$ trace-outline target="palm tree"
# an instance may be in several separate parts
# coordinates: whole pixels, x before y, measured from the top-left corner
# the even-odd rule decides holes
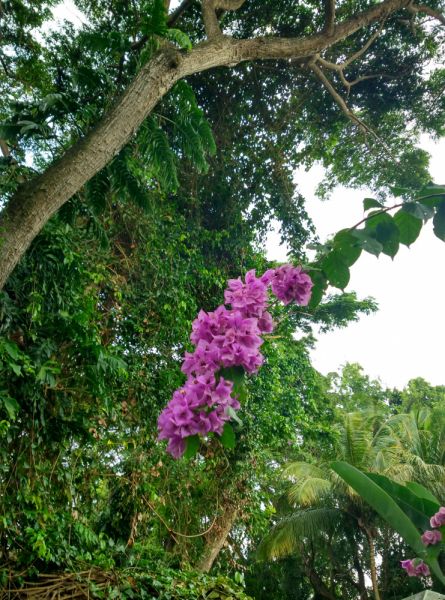
[[[359,531],[366,540],[369,548],[369,563],[374,600],[380,600],[375,560],[376,514],[364,501],[331,470],[327,461],[316,465],[303,461],[292,461],[282,468],[282,477],[292,482],[290,489],[278,504],[279,511],[288,513],[274,527],[260,545],[259,554],[262,558],[276,558],[296,549],[301,550],[306,540],[321,539],[329,549],[333,534],[343,535],[351,541],[353,550],[353,563],[358,575],[358,583],[350,578],[349,583],[359,591],[362,600],[368,597],[354,536]],[[335,427],[339,432],[335,458],[349,463],[361,471],[380,473],[402,481],[419,481],[431,489],[443,486],[445,469],[441,464],[430,462],[445,457],[445,435],[441,448],[434,450],[434,444],[424,433],[427,421],[424,413],[420,416],[399,415],[391,418],[385,423],[378,415],[367,412],[345,414],[340,424]],[[318,590],[325,597],[335,599],[335,594],[326,590]],[[342,571],[334,554],[331,559],[337,571]],[[345,571],[341,576],[347,578]]]
[[[438,415],[428,408],[424,407],[406,413],[395,415],[388,419],[382,427],[382,431],[386,428],[391,431],[391,436],[396,439],[402,454],[401,460],[390,467],[385,474],[399,483],[406,481],[416,481],[431,491],[441,502],[445,504],[445,431],[441,424],[443,423],[443,414]]]

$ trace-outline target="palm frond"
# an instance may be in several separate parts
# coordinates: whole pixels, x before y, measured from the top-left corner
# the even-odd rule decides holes
[[[344,512],[336,508],[318,508],[298,511],[280,521],[272,528],[259,545],[257,552],[257,556],[259,560],[268,560],[280,557],[294,550],[303,541],[309,539],[314,539],[332,531],[335,526],[344,519]]]
[[[304,461],[290,461],[283,466],[281,473],[281,478],[286,479],[294,479],[306,477],[316,477],[327,478],[328,474],[322,469],[311,463]]]
[[[321,504],[332,494],[332,483],[326,479],[311,477],[307,477],[298,480],[291,488],[288,493],[289,501],[293,506],[302,507],[316,506]]]
[[[369,430],[364,422],[360,413],[347,413],[344,417],[343,422],[335,427],[340,431],[339,448],[339,458],[359,469],[363,468],[365,459],[369,459],[369,451],[371,443],[371,435]]]

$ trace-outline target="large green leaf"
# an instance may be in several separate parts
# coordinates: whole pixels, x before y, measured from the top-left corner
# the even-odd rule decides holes
[[[425,507],[423,500],[405,486],[399,484],[382,475],[371,473],[364,474],[393,498],[403,511],[417,527],[424,531],[430,527],[430,518],[438,511],[439,506],[434,503],[432,508],[429,500]]]
[[[408,489],[409,489],[414,493],[421,498],[424,498],[436,504],[440,505],[439,501],[432,495],[429,491],[419,484],[414,482],[405,482]]]
[[[12,398],[5,395],[4,396],[0,396],[0,401],[2,401],[5,408],[8,414],[10,420],[15,420],[16,416],[16,414],[20,409],[20,407],[16,401]]]
[[[439,580],[445,585],[445,578],[441,571],[437,561],[427,559],[426,549],[421,540],[421,536],[414,525],[402,510],[390,496],[368,477],[347,463],[341,462],[333,462],[330,467],[370,505],[377,513],[381,515],[394,530],[410,545],[414,552],[426,562]]]
[[[440,205],[444,197],[440,195],[442,192],[445,197],[445,185],[437,185],[430,181],[426,186],[422,188],[420,192],[416,195],[416,199],[421,203],[431,207],[435,207]],[[431,196],[428,199],[427,196]]]
[[[375,229],[376,235],[376,239],[382,246],[382,253],[389,255],[392,259],[397,254],[399,247],[399,243],[400,233],[398,227],[395,225],[393,217],[386,213],[376,211],[375,216],[371,213],[371,217],[367,222],[367,227],[371,229]]]
[[[374,207],[380,208],[384,208],[384,207],[381,203],[376,200],[372,198],[365,198],[363,201],[364,208],[364,212]]]
[[[233,450],[235,447],[235,435],[233,429],[229,423],[225,423],[223,430],[222,436],[218,436],[216,435],[220,440],[223,446],[229,448]]]
[[[315,270],[310,272],[310,276],[314,285],[312,289],[311,299],[309,303],[309,308],[315,309],[319,304],[323,298],[324,292],[328,286],[328,282],[325,275],[322,271]]]
[[[231,418],[232,419],[236,421],[239,425],[241,427],[243,426],[243,422],[239,417],[236,412],[231,406],[227,406],[226,411],[226,412]]]
[[[423,225],[423,221],[410,214],[400,210],[394,215],[394,222],[398,228],[400,233],[400,242],[408,247],[416,240],[419,235]]]
[[[323,297],[324,293],[324,288],[321,287],[317,284],[315,284],[312,289],[311,292],[311,298],[308,307],[314,309],[319,305]]]
[[[184,459],[189,459],[193,457],[197,452],[199,448],[200,441],[199,436],[200,435],[196,434],[195,435],[187,437],[186,440],[186,449],[184,455]]]
[[[391,191],[395,197],[399,197],[405,194],[411,194],[412,192],[411,190],[404,188],[389,186],[389,187]]]
[[[397,226],[396,226],[392,217],[390,217],[390,220],[383,221],[376,226],[377,240],[383,247],[382,252],[392,258],[396,255],[399,249],[400,232]]]
[[[433,222],[434,229],[434,233],[440,240],[445,241],[445,202],[443,201],[437,210],[437,212],[434,217]]]
[[[351,267],[358,259],[361,255],[362,249],[356,247],[356,238],[351,234],[349,230],[343,230],[338,232],[334,238],[335,245],[334,249],[338,254],[343,262],[347,267]]]
[[[360,229],[355,229],[350,233],[359,240],[356,242],[355,246],[363,249],[367,252],[376,256],[379,256],[383,249],[383,247],[381,243],[377,241],[376,236],[377,235],[375,229],[364,227],[366,228]]]
[[[422,203],[414,202],[405,202],[402,206],[401,210],[406,213],[410,214],[419,219],[427,220],[434,216],[434,208],[426,205]]]
[[[243,384],[244,380],[245,371],[242,366],[234,366],[230,367],[226,367],[222,368],[218,371],[218,375],[226,380],[232,381],[234,385],[233,386],[233,391],[236,392],[240,389]]]
[[[349,282],[350,276],[349,268],[345,263],[342,254],[334,248],[334,249],[324,260],[322,264],[323,270],[332,286],[337,287],[343,290]]]

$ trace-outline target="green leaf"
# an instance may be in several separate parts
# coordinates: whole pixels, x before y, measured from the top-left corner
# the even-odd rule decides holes
[[[424,498],[439,505],[440,505],[439,501],[427,490],[419,484],[414,482],[405,482],[407,488],[409,489],[419,497]]]
[[[416,199],[418,199],[421,203],[431,207],[435,207],[440,205],[445,195],[445,185],[437,185],[431,182],[429,182],[426,186],[422,188],[420,192],[416,195]],[[443,193],[443,196],[437,196],[437,194],[440,194]],[[429,198],[424,198],[428,196],[433,196]]]
[[[316,271],[311,271],[310,276],[314,285],[312,289],[311,299],[309,303],[309,308],[315,309],[319,304],[323,298],[324,292],[328,286],[328,282],[325,275],[321,269]]]
[[[190,436],[186,438],[186,448],[185,452],[183,456],[185,459],[189,459],[193,457],[197,452],[199,447],[200,441],[199,436],[197,433],[196,435]]]
[[[355,247],[356,242],[356,238],[347,230],[343,230],[338,232],[334,238],[334,242],[336,242],[334,250],[338,253],[341,259],[347,267],[350,267],[357,261],[361,254],[362,250],[359,248]]]
[[[394,222],[398,228],[400,233],[400,243],[401,243],[409,247],[418,237],[423,225],[423,221],[406,212],[399,210],[394,216]]]
[[[224,427],[223,428],[223,432],[219,439],[224,447],[229,448],[233,450],[235,447],[235,435],[233,429],[229,423],[225,423]]]
[[[343,290],[347,285],[349,283],[350,275],[349,269],[345,263],[341,254],[335,248],[324,260],[322,264],[322,268],[328,279],[330,284]]]
[[[406,213],[410,214],[419,219],[426,220],[434,216],[434,208],[428,206],[424,204],[416,202],[405,202],[402,206],[401,210]]]
[[[394,196],[397,197],[401,196],[405,194],[411,194],[412,192],[413,191],[405,188],[404,188],[389,186],[390,189]]]
[[[233,391],[236,393],[243,384],[244,380],[245,371],[242,366],[234,366],[230,367],[224,367],[218,371],[218,375],[226,380],[232,381],[234,385],[233,386]]]
[[[396,255],[399,249],[399,244],[400,234],[399,230],[395,224],[393,219],[390,215],[384,214],[385,219],[378,223],[376,227],[377,241],[382,244],[383,247],[382,252],[392,258]]]
[[[324,288],[320,287],[317,283],[312,288],[311,292],[311,297],[310,301],[308,305],[309,308],[314,309],[319,305],[323,297],[324,293]]]
[[[16,416],[16,413],[20,410],[20,406],[18,404],[14,399],[7,396],[1,396],[0,399],[2,401],[5,408],[11,420],[15,420]]]
[[[226,411],[226,412],[231,418],[232,419],[236,421],[240,426],[241,427],[243,426],[243,422],[238,416],[236,412],[231,406],[227,406]]]
[[[376,200],[372,198],[366,198],[363,200],[364,210],[365,212],[371,208],[376,207],[384,208],[384,207],[381,203]]]
[[[13,360],[17,360],[19,355],[19,351],[18,347],[14,343],[7,341],[3,341],[2,343],[7,352],[11,357]]]
[[[430,524],[429,519],[437,512],[440,506],[436,505],[425,507],[422,498],[419,497],[406,487],[395,482],[382,475],[370,473],[364,474],[392,497],[412,522],[418,527],[423,530],[429,529]]]
[[[177,29],[171,28],[168,32],[166,37],[173,42],[175,42],[182,48],[188,51],[192,49],[192,44],[190,39],[187,34]]]
[[[21,372],[21,366],[14,363],[9,363],[9,366],[13,369],[14,373],[18,376],[20,376]]]
[[[377,256],[382,252],[383,246],[376,239],[376,232],[374,229],[366,227],[362,229],[355,229],[350,233],[359,240],[355,245],[356,247],[361,248],[373,255]]]
[[[242,406],[245,403],[246,399],[246,391],[244,386],[243,386],[239,389],[238,390],[238,400]]]
[[[411,547],[417,555],[425,560],[426,556],[426,549],[422,542],[421,537],[414,525],[392,498],[375,483],[362,473],[347,463],[341,462],[333,462],[330,467],[350,486],[378,513],[384,518],[387,522]],[[427,563],[436,576],[445,584],[445,579],[436,561],[428,561]]]
[[[306,247],[308,249],[314,250],[321,254],[327,254],[331,251],[333,247],[333,242],[329,242],[325,244],[311,243],[307,244]]]
[[[436,213],[433,220],[434,233],[440,240],[445,241],[445,201],[443,201]]]

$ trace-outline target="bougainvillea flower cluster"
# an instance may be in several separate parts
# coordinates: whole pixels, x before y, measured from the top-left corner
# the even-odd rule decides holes
[[[406,569],[409,576],[415,576],[420,578],[423,575],[429,575],[430,573],[429,567],[422,561],[416,566],[414,566],[414,559],[410,559],[408,560],[401,561],[402,568]],[[427,530],[421,537],[423,544],[427,547],[430,545],[435,545],[442,540],[442,533],[436,530]],[[441,507],[439,510],[430,520],[431,527],[437,528],[445,525],[445,507]]]
[[[222,435],[224,424],[231,419],[227,411],[240,409],[238,398],[233,392],[233,382],[219,376],[218,371],[222,368],[240,366],[250,375],[257,372],[265,359],[259,350],[263,342],[262,335],[273,332],[274,325],[271,314],[267,311],[270,285],[273,293],[285,306],[293,301],[302,306],[306,306],[310,300],[313,283],[301,267],[288,264],[267,271],[258,279],[253,269],[246,274],[244,284],[241,278],[229,280],[224,296],[226,304],[231,305],[230,310],[223,305],[208,313],[201,310],[192,325],[191,340],[195,347],[194,352],[186,352],[181,370],[188,376],[185,385],[174,393],[173,397],[161,414],[158,421],[159,439],[169,439],[167,450],[176,458],[182,458],[186,448],[186,438],[199,433],[205,436],[210,433]]]
[[[439,510],[430,520],[431,527],[437,528],[442,526],[445,525],[445,507],[441,507]]]
[[[421,539],[423,543],[426,547],[431,544],[431,545],[435,545],[442,540],[442,534],[438,531],[436,530],[432,530],[434,531],[425,531],[425,532],[421,537]]]
[[[414,559],[409,559],[407,560],[401,561],[402,568],[406,569],[408,576],[421,578],[424,575],[430,575],[430,570],[428,566],[421,560],[418,565],[414,567]]]

